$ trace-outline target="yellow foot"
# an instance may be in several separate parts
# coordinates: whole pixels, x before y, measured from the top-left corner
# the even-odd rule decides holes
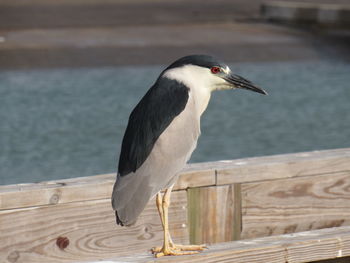
[[[177,250],[184,251],[202,251],[208,247],[204,244],[198,245],[183,245],[173,244],[173,246],[172,247]]]
[[[164,256],[174,256],[185,255],[189,255],[199,253],[198,251],[181,251],[171,248],[166,249],[162,248],[159,252],[155,253],[155,257],[158,258]]]
[[[208,247],[204,244],[200,245],[180,245],[171,243],[169,244],[170,250],[179,252],[184,251],[191,251],[197,253],[200,251],[204,251],[203,250]],[[163,252],[162,250],[164,250],[163,247],[155,247],[151,249],[151,251],[154,255],[155,254]],[[185,253],[188,254],[195,254],[193,253]],[[179,254],[182,255],[184,254]]]

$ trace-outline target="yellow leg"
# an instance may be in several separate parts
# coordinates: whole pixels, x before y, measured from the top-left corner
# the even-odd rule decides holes
[[[164,229],[164,214],[163,210],[162,203],[163,202],[161,193],[159,191],[156,196],[156,204],[157,208],[161,221],[163,229]],[[161,251],[162,247],[153,247],[151,250],[151,251],[153,254],[157,253]]]
[[[193,254],[197,253],[202,250],[207,246],[203,245],[175,245],[172,240],[170,234],[169,230],[168,215],[168,210],[170,203],[170,197],[173,186],[172,186],[166,190],[162,200],[160,192],[158,193],[156,199],[156,203],[161,220],[164,232],[164,240],[163,247],[156,247],[152,249],[152,253],[154,253],[156,257],[171,255],[184,255]]]
[[[164,229],[164,214],[162,206],[162,197],[160,192],[159,192],[156,197],[156,204],[160,218],[161,220],[162,226]]]

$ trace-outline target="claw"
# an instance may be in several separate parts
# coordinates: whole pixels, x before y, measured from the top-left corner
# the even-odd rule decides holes
[[[159,253],[162,249],[162,247],[154,247],[152,248],[151,249],[151,253],[154,254]]]

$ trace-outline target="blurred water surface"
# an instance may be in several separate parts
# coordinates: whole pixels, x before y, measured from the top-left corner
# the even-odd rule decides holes
[[[130,67],[17,71],[4,71],[0,73],[0,184],[34,182],[115,172],[122,138],[130,112],[157,77],[163,66],[150,66],[146,67]],[[295,62],[249,63],[231,64],[232,71],[251,80],[269,92],[269,97],[246,91],[224,91],[214,93],[208,108],[202,118],[202,134],[197,148],[192,157],[191,162],[199,162],[325,149],[350,147],[350,63],[325,60],[323,61]]]

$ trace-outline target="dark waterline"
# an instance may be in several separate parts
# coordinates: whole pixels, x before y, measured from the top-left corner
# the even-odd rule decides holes
[[[0,184],[34,182],[115,172],[122,137],[130,111],[154,81],[163,67],[159,66],[140,67],[14,71],[0,72]],[[201,121],[202,133],[198,146],[192,157],[191,162],[199,162],[325,149],[350,147],[350,63],[327,61],[310,61],[306,62],[243,63],[231,65],[232,70],[254,82],[268,91],[269,97],[246,91],[224,91],[214,93],[208,108]]]

